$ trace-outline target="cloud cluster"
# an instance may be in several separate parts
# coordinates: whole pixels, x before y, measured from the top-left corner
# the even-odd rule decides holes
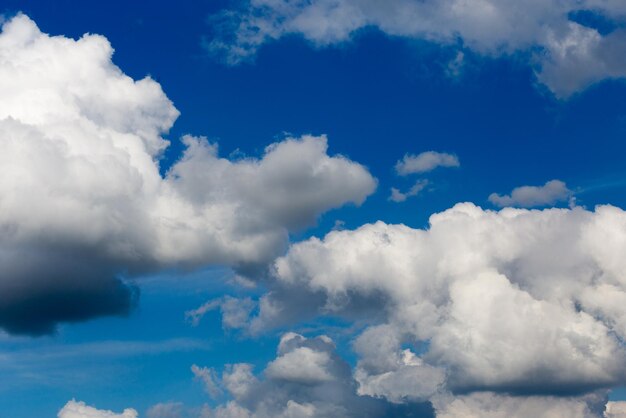
[[[111,411],[97,409],[89,406],[82,402],[78,402],[74,400],[71,400],[59,411],[57,417],[60,418],[137,418],[138,414],[136,410],[129,408],[124,410],[121,414],[117,414]]]
[[[263,156],[232,161],[219,157],[217,146],[200,137],[184,136],[184,155],[161,177],[158,158],[169,143],[163,137],[179,114],[158,84],[150,78],[134,81],[111,62],[113,50],[104,36],[86,35],[77,40],[43,34],[29,17],[19,15],[3,23],[0,39],[0,146],[0,327],[12,333],[42,334],[52,332],[59,321],[79,321],[93,316],[128,313],[137,300],[137,290],[122,279],[165,267],[194,267],[209,264],[229,265],[244,275],[272,260],[287,247],[289,232],[313,223],[322,212],[348,203],[359,204],[376,188],[376,182],[364,167],[341,156],[328,156],[326,137],[289,138],[267,147]]]
[[[210,52],[221,54],[232,64],[251,59],[264,43],[292,34],[300,35],[318,47],[342,43],[350,40],[355,33],[364,28],[375,27],[390,36],[431,41],[446,46],[467,49],[486,56],[510,55],[521,52],[536,69],[538,80],[560,97],[566,97],[594,83],[607,78],[626,77],[626,61],[623,57],[626,49],[626,31],[621,27],[626,19],[626,8],[623,2],[616,0],[569,0],[554,2],[535,0],[521,3],[515,0],[394,0],[383,2],[367,0],[315,0],[311,1],[267,0],[248,0],[240,10],[230,10],[214,18],[215,37],[207,45]],[[597,16],[609,23],[598,27],[588,22],[598,21]],[[453,66],[458,67],[457,58]]]
[[[254,330],[286,325],[285,316],[295,321],[314,315],[334,315],[370,324],[353,344],[359,359],[354,373],[361,394],[384,398],[390,402],[431,401],[442,393],[464,394],[474,392],[515,395],[514,399],[540,395],[546,397],[579,396],[626,383],[626,310],[626,212],[613,206],[599,206],[593,212],[581,208],[533,210],[506,208],[500,211],[484,210],[468,202],[431,216],[429,229],[422,230],[379,222],[352,230],[332,231],[322,240],[314,238],[292,245],[288,253],[276,261],[274,268],[275,284],[259,303],[259,312],[248,324]],[[455,405],[487,401],[461,398]]]
[[[360,396],[357,392],[357,386],[352,377],[349,365],[336,354],[334,342],[326,336],[307,338],[295,333],[287,333],[281,339],[277,352],[277,357],[266,366],[261,376],[254,375],[252,366],[244,363],[229,366],[224,370],[220,382],[231,399],[213,409],[213,416],[217,418],[288,418],[325,417],[329,418],[407,416],[432,417],[432,407],[428,404],[412,404],[409,409],[403,405],[396,405],[368,396]]]
[[[547,182],[542,186],[522,186],[513,189],[510,195],[500,195],[496,193],[492,193],[488,199],[491,203],[499,207],[504,207],[511,206],[527,208],[541,206],[552,206],[558,203],[565,202],[573,198],[573,192],[567,187],[565,183],[559,180],[552,180]]]

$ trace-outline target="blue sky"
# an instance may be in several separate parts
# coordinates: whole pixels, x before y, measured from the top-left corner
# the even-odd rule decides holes
[[[417,230],[429,227],[429,216],[447,211],[459,202],[470,202],[486,211],[509,205],[529,209],[527,224],[511,225],[511,248],[563,245],[552,257],[589,256],[589,265],[542,261],[529,247],[488,268],[506,276],[512,289],[523,290],[538,309],[557,329],[576,322],[579,335],[595,344],[589,362],[603,370],[585,376],[572,374],[566,361],[557,372],[538,360],[499,382],[464,371],[440,384],[442,393],[419,388],[418,394],[397,394],[393,385],[378,387],[362,379],[360,396],[346,405],[357,411],[365,397],[386,416],[454,415],[444,396],[455,396],[469,405],[468,396],[504,396],[507,402],[557,402],[558,396],[592,409],[590,396],[623,400],[622,328],[626,270],[619,257],[626,235],[622,212],[605,228],[617,235],[570,245],[562,237],[587,237],[587,225],[605,221],[595,205],[626,208],[626,96],[623,28],[626,12],[619,3],[585,2],[585,10],[527,6],[529,19],[503,36],[499,22],[464,19],[448,28],[416,28],[398,18],[385,20],[400,9],[360,6],[368,2],[284,2],[280,0],[248,2],[94,2],[6,0],[0,8],[6,22],[24,13],[46,34],[76,39],[88,33],[103,35],[115,50],[112,62],[135,81],[148,76],[161,86],[163,97],[137,90],[137,123],[147,114],[174,122],[156,134],[172,142],[161,154],[151,154],[162,176],[176,170],[178,161],[191,161],[165,187],[180,188],[192,203],[213,186],[243,212],[188,229],[253,222],[268,237],[261,249],[232,250],[229,241],[253,245],[258,234],[248,230],[217,239],[222,246],[183,245],[170,235],[171,250],[148,251],[138,259],[107,255],[135,242],[139,253],[152,234],[124,236],[127,226],[89,242],[67,237],[90,236],[79,209],[41,197],[40,205],[68,220],[28,211],[1,219],[2,228],[15,224],[32,234],[17,244],[8,238],[1,251],[31,260],[27,246],[37,247],[37,256],[67,246],[52,267],[74,258],[105,272],[140,290],[138,303],[126,309],[104,308],[104,314],[87,312],[70,321],[56,320],[51,333],[11,328],[11,318],[0,322],[6,333],[0,336],[0,417],[54,416],[71,398],[104,410],[136,409],[143,418],[200,416],[204,403],[218,411],[231,400],[259,418],[273,409],[259,400],[234,396],[221,372],[227,364],[252,363],[261,382],[255,390],[262,396],[290,397],[272,386],[272,382],[290,379],[269,366],[305,349],[352,369],[346,376],[328,365],[338,382],[360,369],[368,379],[376,374],[369,368],[365,337],[384,331],[377,339],[399,341],[394,355],[408,350],[428,364],[416,380],[438,382],[439,374],[473,368],[442,348],[428,349],[445,337],[420,322],[412,328],[397,318],[408,313],[388,285],[370,284],[365,274],[341,278],[366,250],[351,258],[342,251],[372,240],[360,226],[382,221],[397,253],[380,256],[379,265],[403,264],[415,248],[438,248],[445,235],[407,243],[396,237],[398,223]],[[255,212],[262,198],[230,195],[249,192],[242,183],[264,177],[263,170],[246,180],[240,170],[215,180],[193,176],[218,160],[185,159],[183,135],[202,136],[219,145],[219,155],[234,164],[265,160],[271,143],[304,145],[298,137],[327,135],[328,150],[304,148],[275,155],[277,174],[285,156],[321,152],[321,167],[336,167],[325,177],[289,186],[293,173],[259,183],[283,190],[300,189],[301,197],[260,190],[273,198],[259,216]],[[450,253],[465,240],[487,249],[509,226],[506,215],[479,225],[450,225]],[[184,314],[211,302],[227,296],[238,298],[237,307],[249,297],[254,307],[234,327],[223,323],[219,308],[209,311],[195,327]],[[407,155],[412,160],[429,151],[458,158],[458,167],[433,167],[402,176],[394,167]],[[0,114],[37,127],[47,139],[62,135],[54,123],[39,126],[38,117],[20,113],[23,97],[16,93]],[[447,265],[446,251],[436,260],[416,261],[416,273],[400,280],[396,270],[381,271],[372,281],[393,282],[398,290],[435,264]],[[581,289],[553,296],[553,289],[576,288],[590,276],[589,288],[600,289],[597,280],[614,287],[615,306]],[[110,180],[70,181],[67,193],[82,203],[83,187],[96,190],[120,179],[113,174]],[[22,196],[17,190],[46,191],[45,176],[1,189],[4,196]],[[38,271],[35,303],[45,304],[55,285]],[[139,205],[132,194],[106,200],[105,213]],[[275,350],[285,332],[297,332],[307,338],[283,353]],[[545,386],[522,377],[528,369],[561,377]],[[244,22],[268,25],[267,33],[233,41],[236,33],[246,35]],[[306,399],[298,416],[322,416],[320,399]],[[87,99],[85,118],[109,105],[99,103],[107,87]],[[589,47],[575,29],[598,37],[598,53],[577,54]],[[51,80],[50,91],[72,91],[72,75]],[[424,186],[400,203],[389,199],[392,187],[405,194],[420,180]],[[329,258],[308,263],[307,252],[321,241]],[[518,21],[511,2],[500,4],[502,20]],[[559,35],[571,42],[571,56],[558,58]],[[262,299],[283,306],[278,318],[262,310]],[[364,23],[336,12],[346,5],[363,14]],[[507,354],[495,352],[489,359],[508,373]],[[195,376],[190,369],[193,364],[213,370],[213,377]],[[323,237],[333,229],[342,230],[337,248]],[[435,26],[439,22],[448,1],[430,11]],[[17,161],[27,170],[44,160],[35,157]],[[114,117],[99,133],[122,129]],[[447,325],[455,306],[451,303],[439,321]],[[0,299],[0,316],[17,307]],[[11,69],[18,90],[32,91]],[[176,120],[169,111],[164,95],[181,114]],[[214,383],[221,392],[212,398],[205,388]],[[553,206],[567,210],[545,221]],[[395,0],[397,7],[414,7],[412,0]],[[560,181],[554,192],[542,186],[552,180]],[[0,46],[8,57],[18,56],[10,46]],[[328,335],[337,347],[331,349],[319,335]],[[568,378],[584,383],[570,392]],[[178,402],[169,412],[154,405]],[[558,356],[575,359],[574,351],[564,350]],[[488,36],[476,28],[493,24]],[[278,256],[291,268],[276,268]],[[303,285],[295,290],[287,285],[291,279]],[[17,151],[5,144],[7,159]],[[6,271],[16,268],[2,256]],[[140,128],[130,133],[146,141]],[[470,255],[449,262],[461,265]],[[313,244],[291,250],[296,242]],[[605,336],[617,334],[617,346]],[[450,289],[466,289],[457,281]],[[330,270],[316,271],[318,262]]]

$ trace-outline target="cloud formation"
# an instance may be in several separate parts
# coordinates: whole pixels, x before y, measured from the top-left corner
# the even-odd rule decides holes
[[[403,405],[396,405],[368,396],[360,396],[357,392],[357,384],[352,378],[349,365],[336,354],[334,342],[326,336],[307,338],[295,333],[286,333],[281,339],[277,352],[277,357],[267,365],[261,376],[254,375],[252,365],[243,363],[227,366],[222,374],[221,383],[231,398],[213,409],[213,416],[220,418],[280,418],[326,417],[330,418],[414,416],[419,417],[433,417],[432,407],[428,404],[411,404],[410,408]]]
[[[71,400],[59,411],[57,417],[60,418],[137,418],[138,414],[137,411],[131,408],[125,409],[122,413],[118,414],[111,411],[101,410],[91,407],[80,401]]]
[[[492,193],[488,199],[494,205],[500,207],[505,207],[509,206],[526,208],[542,206],[552,206],[558,203],[570,200],[573,196],[573,192],[567,187],[565,183],[559,180],[552,180],[547,182],[542,186],[523,186],[514,188],[510,195],[500,195],[496,193]]]
[[[397,175],[406,176],[411,174],[428,172],[440,167],[459,167],[460,163],[458,157],[452,154],[432,151],[426,151],[417,155],[407,154],[400,160],[396,163],[395,168]]]
[[[217,146],[201,137],[183,136],[185,151],[163,178],[159,170],[159,157],[169,143],[163,137],[179,114],[157,83],[148,77],[135,82],[111,62],[113,50],[104,36],[86,35],[77,40],[43,34],[29,17],[19,15],[3,23],[0,39],[0,89],[3,93],[0,109],[0,276],[0,327],[10,332],[36,335],[53,332],[58,322],[82,320],[101,315],[126,315],[136,303],[138,291],[124,279],[166,267],[192,268],[209,264],[229,265],[244,274],[257,270],[283,252],[287,245],[289,232],[312,224],[321,213],[347,203],[360,204],[376,188],[376,181],[364,167],[341,156],[328,156],[326,136],[289,138],[266,147],[263,157],[232,161],[219,157]]]
[[[250,319],[249,326],[257,330],[286,325],[284,318],[300,319],[320,315],[341,316],[370,326],[354,341],[359,360],[355,372],[361,393],[382,397],[393,402],[430,399],[437,393],[491,392],[510,395],[575,396],[626,383],[626,351],[622,342],[626,335],[626,265],[622,256],[626,251],[626,212],[613,206],[599,206],[593,212],[581,208],[533,210],[506,208],[496,213],[465,202],[431,217],[429,229],[423,230],[377,222],[354,230],[332,231],[323,239],[314,238],[292,245],[288,253],[276,261],[274,270],[275,284],[259,302],[259,314]]]
[[[605,407],[609,409],[612,402],[607,403],[605,395],[594,394],[584,397],[546,397],[542,396],[530,397],[515,397],[490,393],[475,393],[475,394],[457,397],[443,397],[437,401],[437,418],[499,418],[503,417],[512,418],[558,418],[562,417],[575,418],[591,418],[612,417],[604,414]]]
[[[497,1],[493,0],[394,0],[383,2],[364,0],[324,0],[302,1],[274,0],[248,0],[239,10],[230,10],[213,17],[214,38],[206,45],[211,53],[220,54],[231,64],[252,59],[258,50],[264,43],[294,34],[299,35],[318,47],[340,44],[351,40],[354,35],[364,28],[374,27],[391,36],[412,39],[420,39],[490,57],[517,54],[521,53],[535,69],[538,81],[546,86],[558,97],[566,97],[596,82],[609,78],[622,78],[626,76],[626,61],[623,57],[626,49],[626,31],[622,26],[626,19],[626,8],[623,2],[616,0],[568,0],[556,2],[534,1],[520,3],[514,0]],[[598,16],[610,23],[611,30],[594,26],[586,16]]]

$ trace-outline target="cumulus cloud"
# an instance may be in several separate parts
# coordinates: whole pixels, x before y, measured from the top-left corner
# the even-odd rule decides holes
[[[359,359],[355,372],[355,378],[359,385],[358,394],[384,398],[395,403],[418,402],[428,401],[433,396],[441,391],[445,380],[445,373],[442,368],[434,367],[427,364],[410,349],[401,347],[402,339],[396,328],[386,325],[380,325],[369,328],[358,337],[354,344]]]
[[[526,208],[540,206],[550,206],[560,202],[564,202],[570,200],[573,196],[573,192],[567,187],[565,183],[559,180],[552,180],[547,182],[542,186],[523,186],[513,189],[510,195],[500,195],[496,193],[492,193],[488,199],[491,203],[499,207],[513,206]]]
[[[398,175],[404,176],[417,173],[423,173],[431,171],[439,167],[459,167],[460,163],[458,158],[456,155],[431,151],[426,151],[417,155],[407,154],[395,164],[395,169]]]
[[[622,342],[626,335],[626,261],[626,212],[613,206],[598,206],[593,212],[581,208],[532,210],[507,208],[500,211],[485,210],[466,202],[430,217],[430,228],[423,230],[377,222],[352,230],[332,231],[323,239],[314,238],[292,245],[287,255],[279,258],[274,267],[275,284],[261,300],[259,313],[248,325],[254,328],[284,326],[283,317],[297,318],[328,314],[371,324],[354,343],[359,359],[355,373],[361,393],[397,402],[430,398],[436,392],[464,393],[486,391],[517,395],[572,396],[626,383],[626,351]]]
[[[307,338],[295,333],[287,333],[281,338],[276,359],[268,363],[261,377],[254,376],[252,365],[242,363],[228,366],[222,374],[221,384],[231,396],[230,400],[214,408],[213,413],[216,418],[271,418],[278,417],[285,418],[326,417],[330,418],[407,416],[432,417],[432,407],[428,404],[412,404],[410,408],[357,394],[356,384],[352,377],[349,365],[336,354],[334,342],[326,336]]]
[[[59,418],[137,418],[138,414],[137,411],[131,408],[125,409],[122,413],[118,414],[111,411],[101,410],[91,407],[80,401],[71,400],[60,410],[57,416]]]
[[[157,83],[148,77],[135,82],[111,62],[113,50],[104,36],[86,35],[77,40],[43,34],[29,17],[19,15],[3,23],[0,39],[0,89],[3,93],[0,109],[0,262],[0,327],[13,333],[40,334],[53,332],[58,321],[80,321],[94,316],[129,313],[139,293],[123,279],[166,267],[192,268],[208,264],[232,266],[242,274],[251,274],[285,250],[289,232],[312,224],[321,213],[347,203],[360,204],[376,188],[376,182],[364,167],[341,156],[328,156],[326,136],[289,138],[267,147],[262,157],[232,161],[219,157],[217,145],[201,137],[185,136],[183,156],[161,177],[158,158],[169,143],[163,137],[179,114]]]
[[[626,61],[623,57],[626,46],[626,31],[620,27],[626,20],[626,8],[621,1],[589,0],[568,0],[556,2],[535,1],[455,0],[396,0],[381,2],[366,0],[325,0],[303,1],[273,0],[248,0],[239,10],[230,10],[213,17],[214,38],[206,44],[209,52],[222,55],[230,64],[252,59],[262,44],[293,34],[300,35],[318,48],[350,41],[356,32],[368,27],[374,27],[391,36],[412,39],[421,39],[454,48],[460,44],[466,49],[485,56],[509,55],[521,52],[536,69],[538,80],[560,97],[565,97],[605,78],[621,78],[626,76]],[[614,24],[618,28],[606,34],[577,17],[582,13],[597,15]]]
[[[408,191],[403,193],[399,189],[391,187],[391,195],[389,196],[389,200],[394,202],[399,203],[406,201],[410,197],[416,196],[430,183],[426,180],[418,180]]]

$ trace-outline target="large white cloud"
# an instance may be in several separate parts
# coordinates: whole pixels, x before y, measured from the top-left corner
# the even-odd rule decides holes
[[[107,410],[100,410],[87,405],[83,402],[72,400],[67,403],[58,413],[57,417],[60,418],[137,418],[138,414],[137,411],[131,408],[125,409],[122,413],[118,414]]]
[[[538,80],[548,86],[557,96],[565,97],[605,78],[626,77],[626,61],[623,57],[626,46],[626,32],[620,28],[608,34],[582,24],[586,19],[575,19],[577,13],[598,14],[610,22],[624,23],[626,11],[623,2],[600,0],[531,1],[501,0],[393,0],[384,2],[368,0],[324,0],[302,1],[274,0],[249,0],[241,10],[224,13],[225,19],[216,21],[217,36],[207,45],[211,51],[224,53],[229,62],[234,63],[251,58],[263,43],[291,34],[299,34],[317,46],[325,46],[349,41],[357,30],[372,26],[391,36],[426,40],[449,46],[461,45],[480,54],[491,56],[524,52],[532,63],[536,63]]]
[[[158,84],[149,77],[135,82],[111,62],[113,50],[104,36],[86,35],[77,40],[43,34],[29,17],[18,15],[3,24],[0,42],[0,264],[0,326],[8,331],[36,334],[51,332],[58,321],[75,321],[102,314],[124,314],[132,307],[137,293],[122,282],[120,274],[132,275],[164,267],[193,267],[211,263],[231,266],[244,273],[264,265],[286,249],[288,232],[312,224],[322,212],[349,202],[359,205],[375,188],[376,182],[364,167],[340,156],[329,157],[326,137],[287,138],[266,148],[263,158],[249,158],[233,161],[218,157],[217,146],[200,137],[184,136],[184,153],[163,178],[159,172],[159,157],[169,142],[162,138],[179,114]]]
[[[333,231],[322,240],[314,238],[293,245],[287,255],[275,261],[275,286],[261,299],[259,315],[251,319],[250,327],[258,330],[285,324],[284,317],[298,318],[323,314],[339,315],[373,325],[354,344],[360,358],[356,373],[362,392],[396,401],[427,398],[436,391],[491,391],[527,395],[572,395],[626,383],[626,350],[622,343],[626,333],[626,211],[610,206],[600,206],[592,212],[581,208],[532,210],[506,208],[500,211],[484,210],[468,202],[431,216],[429,229],[423,230],[383,223],[367,224],[353,231]]]

